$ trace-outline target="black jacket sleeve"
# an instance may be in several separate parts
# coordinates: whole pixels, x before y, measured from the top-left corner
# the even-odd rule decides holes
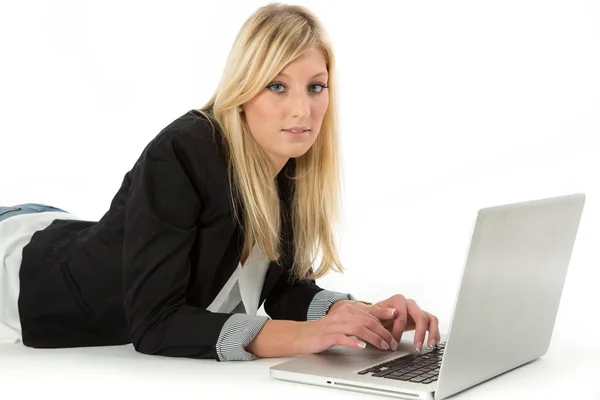
[[[300,321],[307,321],[308,310],[316,294],[324,290],[324,289],[318,286],[314,280],[302,280],[292,277],[289,268],[284,268],[280,277],[266,298],[264,307],[267,314],[273,319],[280,319]]]
[[[186,304],[186,289],[190,273],[189,254],[196,236],[196,223],[202,206],[201,195],[206,178],[206,166],[198,148],[198,141],[186,133],[178,132],[164,135],[149,144],[138,162],[131,171],[130,188],[126,209],[123,254],[124,280],[124,306],[132,344],[140,353],[197,358],[217,358],[215,346],[224,323],[233,314],[215,313]]]

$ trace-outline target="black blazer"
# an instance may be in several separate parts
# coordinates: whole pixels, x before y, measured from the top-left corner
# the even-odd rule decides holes
[[[20,275],[20,296],[18,302],[24,346],[43,348],[113,345],[132,343],[137,351],[144,353],[197,358],[216,358],[215,345],[222,327],[231,314],[208,312],[207,308],[238,266],[244,237],[234,218],[230,199],[222,132],[213,130],[204,117],[195,111],[189,111],[169,124],[146,146],[138,160],[124,178],[105,215],[98,221],[56,220],[44,230],[37,231],[24,249]],[[315,294],[323,289],[310,280],[292,280],[293,230],[291,225],[290,208],[293,188],[285,174],[293,172],[296,160],[290,159],[277,177],[283,223],[284,252],[278,261],[270,262],[260,300],[271,319],[306,320],[308,307]]]

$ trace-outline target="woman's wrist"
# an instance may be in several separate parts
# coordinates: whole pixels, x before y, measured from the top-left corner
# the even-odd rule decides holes
[[[309,324],[307,322],[303,322],[287,320],[268,320],[263,327],[251,342],[245,349],[257,356],[262,358],[285,357],[297,355],[301,350],[300,340],[298,332],[303,332],[303,327]]]
[[[373,304],[369,302],[356,300],[338,300],[332,304],[328,312],[329,313],[333,311],[340,306],[344,304],[353,304],[362,308],[368,308],[372,306]]]

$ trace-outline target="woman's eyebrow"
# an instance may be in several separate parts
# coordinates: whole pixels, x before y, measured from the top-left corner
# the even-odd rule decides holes
[[[327,71],[322,71],[312,76],[311,79],[313,79],[317,77],[322,75],[324,76],[328,75]],[[277,76],[285,77],[289,78],[289,76],[282,72],[283,73],[279,73]]]

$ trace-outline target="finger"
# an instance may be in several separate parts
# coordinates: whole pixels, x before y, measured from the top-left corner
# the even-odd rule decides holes
[[[353,335],[358,337],[378,348],[385,350],[391,348],[390,343],[393,339],[390,332],[383,327],[376,319],[360,317],[355,315],[347,314],[339,314],[338,319],[339,319],[340,327],[336,329],[337,333],[343,333],[347,335]],[[397,347],[396,343],[393,344]]]
[[[366,347],[366,343],[358,338],[354,337],[350,337],[343,334],[336,334],[332,336],[333,345],[339,345],[357,349],[363,349]]]
[[[403,332],[405,331],[408,319],[408,312],[407,307],[406,300],[403,295],[398,295],[394,301],[394,308],[397,310],[392,329],[392,335],[397,342],[400,343]]]
[[[377,335],[383,340],[385,341],[388,346],[394,350],[396,350],[398,344],[393,337],[390,331],[385,328],[377,319],[377,323],[373,323],[371,319],[364,319],[363,325]]]
[[[410,299],[407,302],[408,312],[410,316],[415,322],[415,327],[414,344],[415,348],[419,353],[422,349],[422,346],[425,341],[425,337],[426,333],[429,323],[429,319],[425,313],[420,308],[414,300]]]
[[[356,336],[378,348],[384,350],[388,350],[390,347],[387,341],[374,331],[359,323],[353,323],[349,325],[349,330],[347,334]]]
[[[349,322],[355,322],[357,321],[379,337],[378,341],[375,343],[369,342],[375,346],[384,349],[392,348],[393,350],[397,349],[398,344],[394,339],[391,333],[382,324],[379,319],[364,309],[354,306],[349,303],[340,307],[338,313],[339,317]],[[384,345],[379,344],[380,340],[386,341]]]
[[[374,320],[375,321],[380,322],[378,318],[370,313],[369,311],[360,307],[358,307],[351,303],[347,303],[339,308],[340,312],[345,312],[358,316],[370,318]]]
[[[438,318],[431,314],[427,312],[425,312],[429,319],[429,347],[434,348],[439,344],[440,338],[439,326],[439,322]]]
[[[396,310],[393,308],[384,307],[376,306],[372,306],[370,309],[366,310],[369,314],[377,318],[378,320],[383,321],[389,320],[393,319],[396,315]]]
[[[393,350],[397,350],[398,343],[394,338],[390,331],[383,324],[377,316],[388,319],[393,319],[396,312],[394,308],[381,307],[375,305],[367,309],[351,306],[348,310],[351,314],[372,320],[376,325],[372,327],[368,325],[369,329],[379,335]]]

